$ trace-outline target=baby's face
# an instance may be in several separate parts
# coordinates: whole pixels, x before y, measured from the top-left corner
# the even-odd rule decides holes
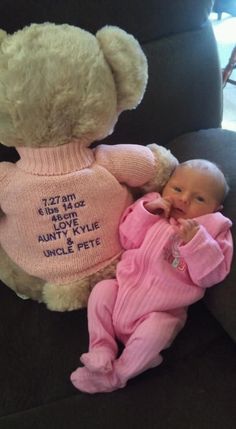
[[[185,166],[186,167],[177,167],[175,171],[164,188],[162,195],[163,197],[169,199],[172,205],[170,216],[176,219],[180,218],[189,219],[193,218],[217,211],[220,207],[218,196],[219,196],[219,189],[220,185],[218,182],[216,177],[209,172],[200,170],[199,169]]]

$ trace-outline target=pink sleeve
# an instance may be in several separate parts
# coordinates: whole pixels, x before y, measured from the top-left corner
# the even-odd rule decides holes
[[[190,276],[195,284],[201,287],[206,288],[210,287],[222,281],[229,274],[233,255],[233,243],[231,233],[229,228],[221,230],[214,239],[207,231],[205,227],[201,225],[199,231],[191,241],[185,245],[179,247],[181,255],[185,260],[187,264]]]
[[[111,146],[105,145],[99,145],[94,151],[95,158],[97,163],[107,169],[120,183],[124,183],[130,186],[135,187],[141,186],[145,184],[154,177],[156,168],[154,156],[151,150],[144,146],[124,144]]]
[[[125,211],[121,219],[119,230],[121,243],[124,249],[128,249],[137,248],[141,245],[147,232],[150,227],[158,221],[159,217],[148,212],[144,207],[144,203],[151,201],[160,195],[156,193],[150,193],[142,197],[129,207]]]

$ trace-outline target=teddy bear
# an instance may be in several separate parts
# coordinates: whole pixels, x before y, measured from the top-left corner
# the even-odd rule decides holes
[[[10,35],[1,29],[0,36],[0,142],[4,145],[16,148],[20,158],[16,163],[0,162],[0,279],[22,298],[27,297],[46,304],[48,309],[56,311],[75,310],[86,306],[91,289],[97,281],[114,276],[115,268],[122,252],[118,234],[119,220],[123,212],[133,200],[131,189],[139,188],[145,191],[158,190],[162,188],[177,164],[176,158],[166,149],[154,143],[147,146],[124,144],[111,145],[100,143],[93,145],[112,133],[121,112],[136,108],[141,101],[145,92],[148,76],[147,59],[137,40],[119,27],[105,26],[94,35],[81,28],[66,24],[43,23],[30,25]]]

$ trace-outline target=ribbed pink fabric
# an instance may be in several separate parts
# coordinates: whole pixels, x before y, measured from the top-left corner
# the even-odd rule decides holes
[[[233,251],[232,237],[230,230],[232,222],[220,213],[209,214],[196,218],[201,226],[198,232],[188,244],[181,245],[178,236],[178,223],[173,219],[169,221],[146,211],[143,203],[156,198],[159,194],[151,193],[133,204],[124,214],[120,227],[121,242],[126,249],[118,266],[116,280],[105,280],[96,285],[90,296],[88,306],[88,317],[90,341],[89,353],[81,357],[87,367],[77,369],[71,376],[72,383],[79,389],[91,393],[102,391],[111,391],[125,386],[127,380],[145,370],[161,363],[161,351],[169,346],[185,323],[187,307],[204,296],[205,289],[223,280],[230,271]],[[116,361],[117,349],[116,338],[120,339],[125,345],[124,351]],[[103,371],[110,366],[112,370],[108,372]]]
[[[68,282],[94,272],[105,266],[122,252],[118,234],[118,226],[122,212],[131,202],[131,197],[125,185],[140,186],[152,178],[155,171],[155,161],[151,151],[143,146],[119,145],[112,147],[101,145],[94,150],[81,146],[78,141],[73,141],[69,144],[57,147],[35,149],[23,147],[18,149],[21,159],[15,164],[1,162],[0,185],[0,206],[5,215],[0,220],[0,244],[13,261],[30,274],[51,282],[60,283]]]
[[[76,141],[74,141],[69,144],[56,147],[46,148],[37,148],[19,147],[17,150],[21,158],[17,164],[19,168],[31,174],[43,175],[47,176],[54,175],[52,176],[65,174],[77,171],[90,166],[95,159],[91,150],[81,145]]]

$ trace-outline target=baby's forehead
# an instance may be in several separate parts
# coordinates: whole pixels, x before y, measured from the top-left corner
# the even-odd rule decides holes
[[[181,174],[182,175],[187,175],[193,173],[198,176],[198,175],[204,177],[210,177],[217,180],[221,178],[222,174],[220,170],[215,165],[207,164],[202,164],[204,165],[198,164],[184,163],[178,165],[175,170],[173,176]]]
[[[219,201],[223,201],[227,193],[227,189],[226,180],[223,174],[219,168],[215,165],[211,163],[202,163],[204,164],[198,163],[190,163],[186,162],[177,166],[172,176],[173,180],[180,180],[185,183],[185,179],[192,171],[195,175],[195,180],[198,184],[197,179],[201,177],[201,184],[204,181],[208,182],[210,188],[215,196]]]
[[[220,172],[216,170],[208,168],[200,168],[196,166],[188,165],[183,164],[183,165],[179,164],[176,168],[172,178],[174,180],[180,181],[187,185],[193,186],[197,186],[201,187],[207,184],[215,189],[222,186],[222,178]]]

